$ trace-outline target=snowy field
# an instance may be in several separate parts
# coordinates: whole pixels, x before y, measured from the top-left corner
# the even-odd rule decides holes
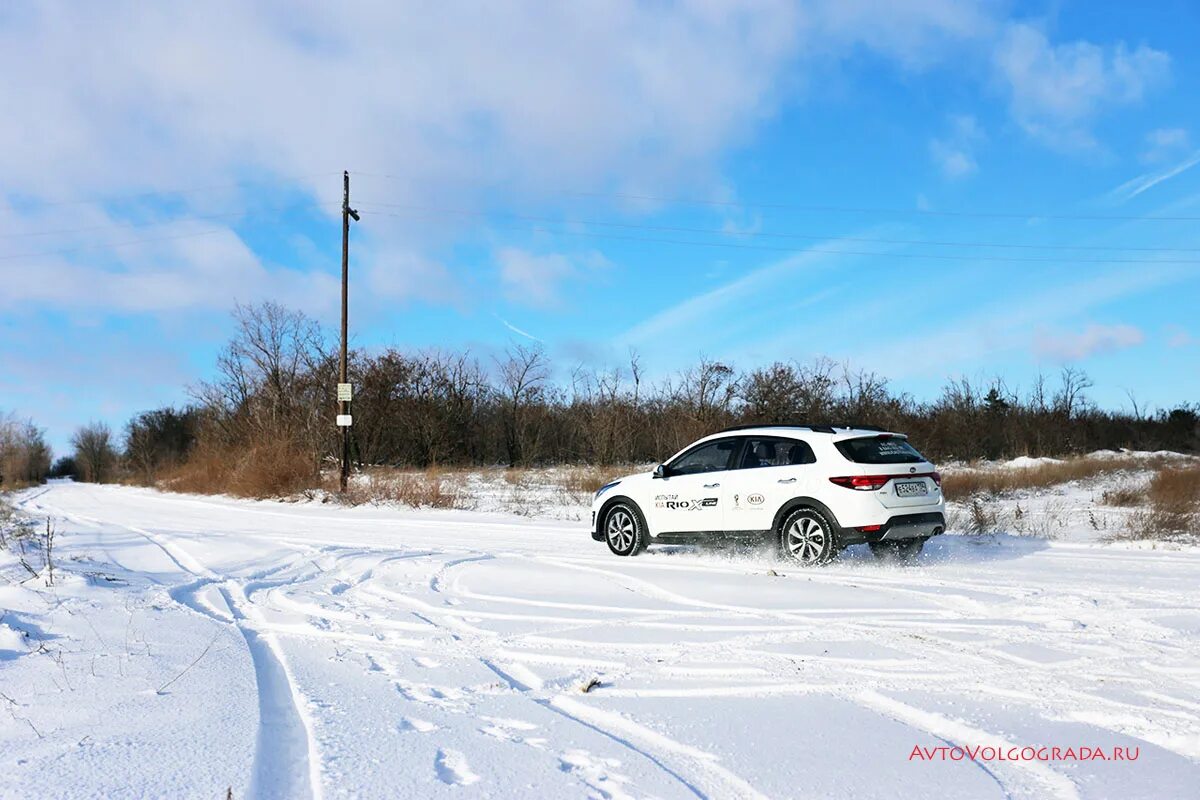
[[[977,798],[1183,798],[1200,796],[1200,549],[1103,542],[1091,515],[1072,512],[1098,489],[1053,493],[1026,505],[1061,503],[1058,538],[947,535],[933,541],[915,567],[884,566],[856,548],[828,569],[788,570],[765,555],[677,547],[619,560],[588,536],[586,523],[471,511],[429,511],[198,498],[132,488],[56,483],[15,496],[23,513],[57,522],[55,584],[29,578],[9,553],[0,557],[0,797],[334,798],[338,797]],[[913,758],[950,747],[1123,749],[1137,761]]]

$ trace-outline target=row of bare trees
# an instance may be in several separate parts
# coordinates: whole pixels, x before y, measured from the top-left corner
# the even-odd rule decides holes
[[[891,390],[885,378],[822,359],[809,363],[780,362],[743,371],[710,359],[657,381],[648,381],[636,354],[621,368],[577,368],[564,378],[541,347],[514,346],[499,358],[484,360],[462,352],[355,351],[348,364],[354,395],[353,455],[360,465],[435,465],[653,462],[698,437],[738,422],[787,422],[869,424],[907,432],[928,455],[939,460],[1063,454],[1109,448],[1196,450],[1200,445],[1197,406],[1156,413],[1099,410],[1087,397],[1091,382],[1083,373],[1068,367],[1052,381],[1040,376],[1023,394],[996,380],[980,384],[962,378],[948,384],[936,399],[924,402]],[[216,376],[195,389],[192,407],[145,412],[131,420],[125,431],[123,461],[125,473],[144,482],[200,464],[216,483],[236,474],[253,481],[276,481],[279,492],[313,484],[323,463],[335,459],[340,439],[332,421],[336,406],[336,359],[319,326],[299,312],[269,304],[235,309],[236,334],[218,358]],[[106,470],[105,431],[85,429],[75,442],[80,473],[98,475]]]
[[[41,482],[49,473],[51,466],[51,451],[45,439],[44,431],[29,420],[20,419],[11,414],[0,414],[0,490]]]

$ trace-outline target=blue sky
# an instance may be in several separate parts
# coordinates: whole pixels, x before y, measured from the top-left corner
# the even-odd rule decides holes
[[[512,342],[541,341],[565,377],[575,365],[622,364],[633,347],[654,379],[708,356],[741,365],[824,356],[888,376],[894,387],[926,398],[955,377],[1001,377],[1018,389],[1070,363],[1089,372],[1100,405],[1168,408],[1200,397],[1200,118],[1197,4],[899,2],[613,2],[571,4],[509,3],[485,10],[451,3],[329,8],[216,2],[186,9],[121,2],[86,8],[34,2],[0,12],[0,281],[0,406],[34,418],[61,450],[75,425],[98,418],[119,427],[133,412],[187,400],[187,387],[209,375],[235,303],[271,299],[303,310],[336,329],[340,171],[349,168],[362,221],[353,233],[352,328],[356,346],[469,348],[486,362]]]

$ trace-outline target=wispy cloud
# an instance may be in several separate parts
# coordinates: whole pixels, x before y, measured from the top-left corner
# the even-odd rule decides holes
[[[1144,332],[1139,328],[1126,324],[1105,325],[1093,323],[1078,332],[1066,332],[1043,329],[1036,334],[1034,342],[1034,350],[1037,355],[1064,361],[1079,361],[1095,355],[1113,352],[1143,344],[1146,339]]]
[[[1189,268],[1148,262],[1138,270],[1121,270],[1060,285],[1043,285],[1039,292],[1027,294],[1018,302],[1002,300],[973,312],[948,319],[937,328],[913,336],[890,340],[887,344],[866,351],[847,353],[854,360],[898,378],[916,375],[947,374],[962,366],[978,367],[983,358],[993,358],[1005,352],[1035,349],[1035,339],[1031,331],[1066,320],[1122,298],[1132,297],[1166,285],[1194,279],[1195,275]]]
[[[1090,150],[1098,146],[1090,130],[1091,120],[1105,108],[1138,102],[1151,90],[1165,83],[1170,70],[1170,56],[1143,44],[1131,49],[1122,41],[1109,48],[1085,41],[1054,44],[1041,29],[1026,23],[1010,23],[994,52],[995,68],[1009,92],[1012,115],[1027,133],[1053,147],[1064,150]]]
[[[1168,346],[1174,348],[1187,347],[1197,343],[1197,338],[1192,335],[1188,330],[1179,325],[1169,325],[1166,329]]]
[[[1186,158],[1170,167],[1142,174],[1120,185],[1108,194],[1109,198],[1117,202],[1125,202],[1164,182],[1174,178],[1188,171],[1200,163],[1200,149]]]
[[[515,303],[546,308],[560,306],[562,302],[560,291],[564,283],[593,271],[610,266],[610,262],[599,252],[594,250],[579,254],[547,253],[536,253],[517,247],[502,247],[495,252],[495,259],[500,269],[500,279],[508,298]]]
[[[516,334],[525,338],[538,342],[543,342],[544,340],[512,324],[503,318],[495,314],[497,320],[501,322],[504,327]]]
[[[751,271],[739,278],[698,294],[660,311],[634,326],[617,338],[620,343],[631,346],[640,346],[665,341],[686,341],[696,348],[715,345],[718,339],[727,339],[729,321],[738,309],[757,314],[778,303],[781,286],[794,286],[798,275],[859,258],[853,255],[844,255],[837,252],[841,239],[829,239],[775,262]],[[801,301],[807,293],[802,289],[788,289],[794,300]],[[806,284],[814,287],[810,293],[818,293],[815,284]]]
[[[946,135],[932,140],[929,145],[931,158],[946,178],[957,179],[966,177],[978,171],[974,153],[976,146],[986,137],[974,116],[968,115],[951,115],[950,120],[950,129]]]
[[[1189,135],[1185,128],[1157,128],[1147,133],[1145,137],[1145,148],[1139,157],[1145,163],[1160,163],[1177,157],[1180,153],[1189,149]]]

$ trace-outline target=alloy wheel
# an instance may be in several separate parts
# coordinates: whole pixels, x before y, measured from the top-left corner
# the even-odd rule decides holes
[[[623,508],[618,508],[609,515],[606,526],[608,539],[612,547],[616,550],[623,552],[631,549],[636,535],[636,523],[631,514]]]
[[[786,545],[792,558],[801,563],[809,564],[818,562],[826,548],[828,534],[818,521],[810,517],[801,517],[794,521],[787,531]]]

